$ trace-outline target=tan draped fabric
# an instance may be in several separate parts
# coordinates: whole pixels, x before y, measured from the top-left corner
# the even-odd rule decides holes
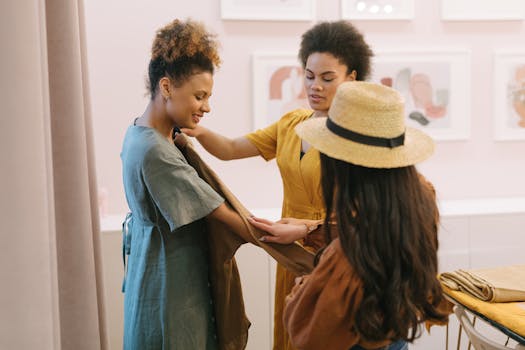
[[[442,273],[440,276],[441,283],[452,290],[461,291],[481,300],[489,302],[512,302],[525,301],[525,265],[514,265],[487,269],[467,270],[459,270]]]
[[[210,253],[210,273],[212,284],[219,342],[221,350],[240,350],[245,348],[248,334],[249,322],[246,318],[240,280],[234,256],[237,249],[244,243],[252,243],[262,248],[275,259],[289,270],[299,275],[309,274],[312,270],[314,255],[297,244],[282,245],[278,244],[264,243],[258,240],[263,234],[251,226],[246,219],[250,214],[249,212],[222,182],[216,174],[201,159],[191,144],[188,144],[183,152],[190,165],[196,169],[200,177],[204,179],[216,191],[225,198],[226,202],[238,213],[245,223],[246,230],[241,238],[220,222],[209,220],[208,222]]]

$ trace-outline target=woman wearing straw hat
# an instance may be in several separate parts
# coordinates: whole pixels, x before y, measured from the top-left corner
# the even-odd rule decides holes
[[[188,135],[195,136],[205,149],[218,158],[226,160],[260,156],[267,160],[276,159],[282,177],[284,194],[282,212],[283,222],[288,221],[288,216],[308,220],[308,231],[313,231],[324,218],[325,214],[320,185],[320,167],[318,150],[310,148],[308,144],[300,139],[294,131],[295,126],[305,120],[326,116],[337,87],[341,82],[356,80],[366,80],[370,71],[370,59],[373,54],[360,32],[347,21],[321,22],[303,34],[300,48],[299,57],[304,70],[304,86],[311,109],[296,109],[284,115],[274,124],[239,138],[231,139],[200,126],[192,130],[182,129]],[[274,350],[293,350],[282,323],[282,315],[285,297],[291,290],[294,284],[295,275],[278,264],[276,277],[274,327]],[[316,236],[317,230],[305,240],[301,239],[301,243],[312,251],[316,251],[324,244],[322,234]]]
[[[326,348],[331,350],[366,349],[407,349],[407,344],[419,336],[422,322],[443,323],[447,321],[449,310],[437,278],[437,227],[439,216],[434,191],[413,166],[433,154],[434,142],[423,132],[405,126],[403,98],[394,90],[382,85],[364,82],[348,82],[340,85],[327,117],[308,120],[295,127],[298,135],[321,153],[321,181],[327,216],[324,223],[335,222],[332,230],[325,229],[326,239],[331,242],[322,253],[318,264],[311,275],[301,277],[287,299],[283,320],[295,347],[305,350]],[[273,223],[253,217],[251,224],[270,233],[266,241],[288,243],[305,234],[304,225]]]

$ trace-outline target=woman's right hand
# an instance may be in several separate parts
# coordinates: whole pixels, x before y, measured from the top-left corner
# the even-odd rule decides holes
[[[235,139],[231,139],[204,127],[199,125],[192,129],[185,128],[181,128],[181,132],[190,137],[195,137],[198,141],[209,153],[222,160],[228,160],[244,158],[260,155],[259,151],[249,140],[244,137],[240,137]]]
[[[290,222],[291,223],[273,222],[265,219],[254,217],[248,217],[248,221],[255,227],[269,234],[261,237],[259,241],[265,242],[285,244],[289,244],[305,237],[308,232],[308,228],[306,224],[300,223],[301,219],[294,223]]]
[[[319,220],[299,219],[287,217],[281,219],[276,222],[278,223],[289,224],[300,225],[315,226],[315,228],[316,228],[323,223],[323,220]]]
[[[196,126],[196,127],[192,129],[188,128],[180,128],[181,132],[188,136],[193,137],[197,137],[204,133],[206,129],[203,127],[199,125]]]

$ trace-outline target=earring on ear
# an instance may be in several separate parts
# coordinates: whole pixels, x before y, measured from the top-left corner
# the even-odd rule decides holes
[[[167,102],[169,99],[169,95],[165,96],[164,95],[164,99],[166,103],[167,103]]]

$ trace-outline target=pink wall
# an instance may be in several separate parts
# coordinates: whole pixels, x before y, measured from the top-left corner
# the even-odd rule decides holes
[[[141,114],[147,102],[144,85],[150,45],[156,29],[174,18],[190,17],[205,22],[209,28],[217,33],[222,43],[223,65],[216,75],[211,114],[202,122],[205,126],[232,137],[242,135],[252,130],[252,117],[251,54],[256,51],[297,51],[300,35],[312,25],[306,22],[270,22],[224,21],[220,19],[219,1],[200,0],[186,1],[116,1],[88,0],[86,4],[88,51],[95,133],[98,183],[108,191],[108,212],[113,215],[127,210],[121,182],[120,149],[125,130],[135,117]],[[521,21],[497,22],[444,22],[440,20],[440,0],[418,0],[416,4],[415,20],[411,21],[355,21],[375,50],[386,48],[457,48],[470,50],[471,56],[471,106],[471,135],[467,141],[438,141],[436,155],[419,168],[435,184],[440,199],[452,199],[525,196],[523,181],[525,174],[525,141],[497,142],[493,140],[492,122],[492,58],[494,49],[520,49],[525,44],[525,23]],[[244,203],[250,208],[279,207],[282,193],[280,179],[275,162],[266,163],[261,158],[227,162],[216,160],[203,151],[203,156]],[[339,0],[317,0],[317,20],[336,20],[340,18]]]

